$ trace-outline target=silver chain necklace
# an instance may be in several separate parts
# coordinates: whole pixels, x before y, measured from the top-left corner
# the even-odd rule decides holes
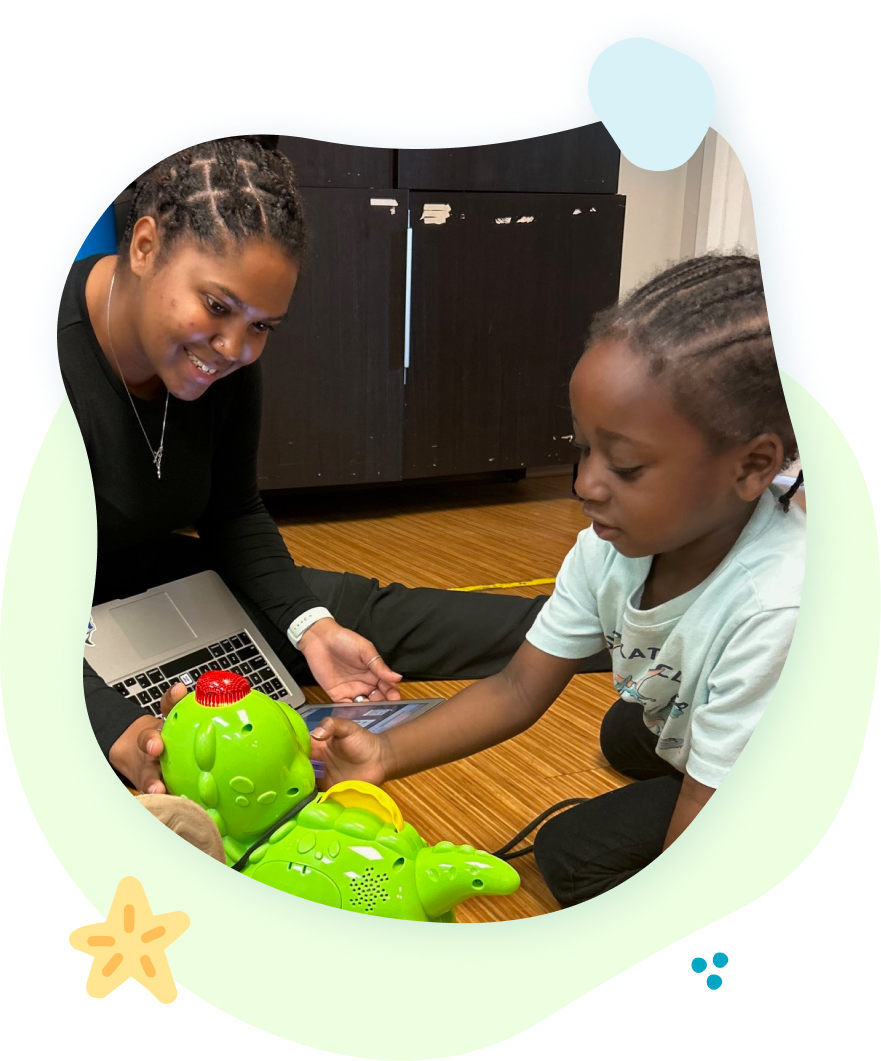
[[[106,322],[107,340],[121,381],[129,398],[133,412],[141,429],[152,456],[153,463],[157,474],[157,479],[161,479],[161,466],[170,394],[167,390],[167,393],[161,435],[158,449],[154,450],[137,410],[132,396],[126,385],[117,356],[114,349],[110,335],[110,317],[111,303],[116,272],[115,267],[110,282],[107,304]]]

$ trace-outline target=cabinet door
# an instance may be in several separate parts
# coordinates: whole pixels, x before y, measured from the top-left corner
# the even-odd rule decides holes
[[[615,302],[618,294],[625,201],[621,196],[411,192],[412,256],[411,323],[405,409],[404,478],[556,465],[572,461],[568,378],[583,348],[593,313]]]
[[[406,194],[395,190],[303,189],[303,199],[313,249],[302,270],[287,319],[271,338],[263,359],[265,386],[263,422],[258,471],[260,489],[269,489],[389,481],[401,478],[401,456],[407,204]],[[375,200],[395,201],[399,206],[377,205]]]
[[[279,136],[278,148],[294,165],[297,175],[298,184],[302,187],[373,188],[384,188],[394,183],[393,150],[346,145],[295,137]]]
[[[617,190],[620,156],[618,147],[601,122],[554,134],[506,143],[459,148],[415,150],[401,150],[398,154],[398,184],[401,188],[463,191],[558,192],[615,194]]]

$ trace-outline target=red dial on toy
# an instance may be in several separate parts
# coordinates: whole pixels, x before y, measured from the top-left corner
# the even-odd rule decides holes
[[[207,671],[197,679],[195,690],[195,698],[197,703],[204,706],[218,706],[236,703],[249,694],[251,688],[249,682],[244,676],[228,671],[218,671]]]

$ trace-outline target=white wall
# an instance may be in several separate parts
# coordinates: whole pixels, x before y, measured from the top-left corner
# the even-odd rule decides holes
[[[648,171],[635,166],[622,156],[618,192],[627,196],[620,291],[624,295],[667,265],[681,259],[713,251],[758,253],[752,204],[746,177],[737,157],[725,140],[711,129],[693,157],[683,166],[667,171]]]
[[[622,156],[618,192],[627,196],[620,291],[623,296],[661,269],[675,261],[715,251],[726,253],[738,251],[754,255],[758,253],[753,207],[745,173],[734,151],[720,135],[711,129],[688,163],[674,170],[656,172],[639,169]],[[777,482],[788,488],[802,465],[797,461]]]

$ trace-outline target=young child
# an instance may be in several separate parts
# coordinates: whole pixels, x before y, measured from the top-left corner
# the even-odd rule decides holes
[[[608,645],[618,699],[603,719],[599,744],[610,765],[636,782],[553,817],[535,837],[535,859],[557,901],[565,907],[603,893],[642,869],[679,836],[707,803],[750,737],[780,676],[798,615],[804,566],[805,514],[784,495],[771,481],[798,453],[776,365],[758,261],[744,256],[711,256],[675,264],[598,319],[569,385],[575,442],[581,454],[575,490],[592,525],[580,533],[557,578],[555,591],[505,670],[473,685],[419,720],[374,736],[346,719],[329,718],[314,734],[313,754],[326,760],[327,785],[349,777],[380,783],[469,755],[514,736],[535,722],[562,692],[583,659]]]

